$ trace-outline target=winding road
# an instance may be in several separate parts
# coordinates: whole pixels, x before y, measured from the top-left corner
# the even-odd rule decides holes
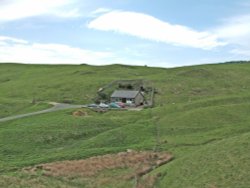
[[[33,112],[25,114],[16,115],[3,118],[0,119],[0,122],[4,122],[17,119],[25,117],[27,117],[31,116],[45,113],[59,111],[59,110],[72,109],[77,108],[88,107],[85,105],[76,105],[61,103],[50,102],[49,104],[55,105],[51,108],[35,112]]]

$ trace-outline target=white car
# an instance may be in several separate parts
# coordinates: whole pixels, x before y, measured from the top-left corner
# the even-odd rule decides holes
[[[108,105],[104,103],[100,103],[99,106],[101,108],[109,108],[109,105]]]

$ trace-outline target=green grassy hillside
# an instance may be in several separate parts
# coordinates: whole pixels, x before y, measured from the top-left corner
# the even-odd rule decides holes
[[[127,149],[142,150],[166,151],[172,153],[174,160],[150,172],[147,176],[157,176],[155,187],[216,188],[233,188],[237,187],[246,188],[250,187],[250,181],[248,177],[250,170],[250,67],[249,62],[186,67],[170,69],[115,65],[99,67],[85,65],[73,66],[24,65],[16,64],[0,64],[0,117],[40,110],[48,107],[45,102],[51,101],[84,104],[92,101],[98,89],[116,80],[143,79],[148,84],[156,88],[155,107],[138,111],[111,111],[101,114],[86,109],[88,116],[76,117],[71,115],[76,109],[43,114],[1,123],[0,124],[0,187],[33,187],[37,186],[46,187],[91,187],[90,179],[67,180],[62,178],[56,178],[46,177],[41,174],[29,175],[23,173],[21,169],[28,166],[57,161],[79,159],[110,153],[118,153]],[[120,181],[119,187],[131,187],[133,180]],[[117,174],[119,169],[115,171],[106,173]],[[112,183],[108,182],[107,187],[111,187]]]

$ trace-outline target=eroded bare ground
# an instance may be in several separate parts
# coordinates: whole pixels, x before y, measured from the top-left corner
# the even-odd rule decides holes
[[[101,156],[92,157],[87,159],[81,160],[64,161],[44,164],[39,165],[32,167],[25,168],[24,171],[33,174],[40,173],[44,176],[49,177],[61,178],[73,180],[74,179],[82,179],[86,181],[93,181],[98,184],[111,184],[125,182],[131,182],[138,187],[153,187],[154,184],[158,176],[148,176],[147,174],[156,168],[168,162],[173,159],[172,155],[168,153],[164,152],[134,151],[129,151],[127,152],[121,152],[117,154],[109,154]],[[98,185],[91,184],[95,187],[98,187]],[[114,182],[118,180],[120,182]]]

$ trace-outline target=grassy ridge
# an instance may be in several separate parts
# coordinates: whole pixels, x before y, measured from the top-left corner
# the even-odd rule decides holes
[[[177,160],[159,170],[166,174],[159,182],[159,187],[164,187],[164,184],[174,188],[181,187],[204,187],[208,188],[213,187],[238,187],[245,188],[249,187],[250,183],[248,176],[249,172],[249,152],[246,151],[250,149],[249,145],[250,133],[246,133],[240,135],[225,139],[223,139],[220,141],[205,145],[204,146]]]
[[[1,152],[0,156],[1,160],[0,164],[1,169],[10,169],[14,167],[22,166],[44,162],[51,160],[72,158],[73,159],[85,157],[96,154],[103,154],[112,151],[121,151],[133,145],[136,147],[143,147],[141,142],[149,138],[153,134],[151,133],[152,126],[146,127],[136,122],[136,117],[134,113],[130,112],[111,112],[107,114],[100,115],[93,112],[89,112],[89,117],[83,118],[72,116],[71,111],[62,111],[64,112],[59,112],[44,114],[37,116],[17,120],[12,122],[4,123],[0,126],[1,142]],[[114,116],[114,113],[122,113],[120,117]],[[126,116],[125,118],[121,116]]]
[[[0,97],[8,101],[21,99],[31,101],[34,95],[41,101],[60,101],[69,100],[75,103],[82,103],[89,102],[99,87],[117,79],[145,79],[155,86],[158,92],[155,99],[156,107],[138,112],[122,111],[123,112],[112,111],[102,114],[87,110],[88,117],[77,117],[71,115],[74,110],[69,110],[44,114],[3,123],[0,124],[0,185],[5,185],[13,180],[33,181],[31,177],[26,177],[12,172],[23,167],[36,164],[68,159],[79,159],[109,153],[114,153],[128,149],[170,151],[176,158],[171,162],[151,172],[151,174],[162,174],[157,181],[157,187],[205,187],[209,188],[216,187],[249,187],[250,183],[247,174],[250,170],[249,160],[250,152],[249,138],[250,134],[250,119],[249,115],[250,107],[250,65],[246,63],[238,64],[228,64],[209,65],[168,69],[141,67],[135,67],[115,65],[104,67],[93,67],[85,65],[77,66],[47,66],[0,64],[0,80],[8,80],[0,83],[1,89]],[[63,185],[62,181],[57,179],[45,179],[41,176],[36,178],[41,180],[41,185]],[[16,87],[20,93],[15,95],[11,90]],[[19,106],[13,103],[13,111]],[[84,186],[80,184],[75,186]]]
[[[162,105],[171,103],[186,102],[201,99],[206,99],[220,96],[223,98],[225,97],[243,95],[249,96],[250,89],[248,85],[249,81],[249,74],[250,68],[247,63],[243,64],[229,64],[209,65],[169,69],[142,67],[137,67],[117,65],[113,65],[101,67],[96,67],[85,65],[78,66],[74,65],[31,65],[9,64],[0,64],[0,87],[1,85],[0,100],[1,104],[7,103],[3,101],[23,100],[30,103],[34,99],[37,101],[50,101],[80,103],[92,102],[97,90],[101,87],[115,80],[138,79],[143,79],[151,82],[151,84],[157,88],[160,96],[156,98],[156,102]],[[13,112],[17,108],[13,105]],[[7,108],[7,105],[2,108]]]
[[[47,109],[52,106],[47,103],[41,102],[32,103],[32,101],[28,100],[20,99],[4,98],[0,98],[0,118],[1,118],[14,115],[21,114],[38,111],[45,109]]]

